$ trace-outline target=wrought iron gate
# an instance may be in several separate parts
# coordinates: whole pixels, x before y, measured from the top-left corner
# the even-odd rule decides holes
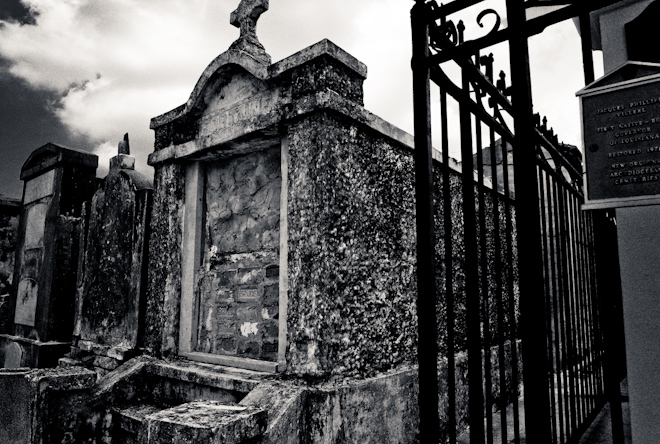
[[[603,276],[619,275],[616,256],[603,245],[617,246],[611,218],[604,212],[584,212],[580,207],[583,202],[581,156],[577,148],[561,143],[546,122],[532,112],[527,47],[527,37],[560,20],[582,14],[583,20],[590,9],[567,2],[546,1],[564,8],[527,22],[524,11],[532,2],[506,0],[508,28],[500,30],[500,16],[492,9],[485,9],[476,18],[479,25],[486,14],[495,17],[495,27],[483,38],[465,42],[463,22],[454,23],[450,16],[484,0],[455,0],[441,7],[434,1],[417,0],[410,15],[412,19],[418,250],[418,289],[420,392],[420,442],[439,442],[560,444],[576,442],[609,397],[616,402],[621,373],[606,364],[612,360],[614,339],[623,332],[612,328],[621,324],[614,307],[620,292],[611,299],[616,282],[604,291]],[[441,163],[434,173],[431,128],[431,83],[439,86]],[[495,80],[494,57],[481,54],[481,49],[508,39],[512,85],[502,71]],[[460,145],[462,167],[459,180],[448,155],[453,142]],[[621,439],[620,404],[612,403],[614,441]],[[586,82],[594,80],[589,41],[584,44]],[[450,60],[459,68],[460,81],[453,80],[442,67]],[[450,106],[458,108],[459,126],[449,124]],[[612,2],[598,2],[598,8]]]

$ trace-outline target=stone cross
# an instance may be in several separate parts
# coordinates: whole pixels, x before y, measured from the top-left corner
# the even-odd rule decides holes
[[[270,65],[270,57],[266,52],[263,46],[258,40],[256,33],[256,23],[262,13],[269,9],[269,0],[241,0],[238,8],[231,13],[230,19],[230,23],[240,29],[240,36],[230,47],[230,49],[241,51],[248,54],[263,64]]]
[[[240,28],[240,36],[244,37],[249,35],[256,36],[256,23],[262,13],[269,9],[269,0],[241,0],[241,1],[237,9],[231,13],[230,22],[233,26]]]

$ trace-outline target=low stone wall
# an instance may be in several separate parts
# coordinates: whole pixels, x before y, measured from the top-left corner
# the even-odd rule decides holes
[[[21,370],[0,372],[0,387],[10,387],[14,402],[11,409],[0,410],[0,418],[13,417],[30,433],[30,443],[66,442],[159,444],[184,439],[230,439],[226,442],[262,444],[345,443],[417,443],[419,413],[417,371],[416,366],[404,366],[371,378],[326,382],[276,376],[258,372],[182,361],[165,361],[139,356],[97,380],[96,373],[80,368],[61,368],[49,370]],[[457,428],[459,433],[467,428],[467,363],[465,353],[456,355]],[[487,412],[503,408],[518,398],[519,390],[511,386],[511,368],[506,368],[507,395],[503,399],[496,383],[491,396],[504,401]],[[446,365],[440,362],[438,368],[442,395],[439,407],[442,433],[446,434]],[[494,350],[491,354],[493,380],[500,380]]]
[[[267,410],[269,415],[268,427],[261,443],[266,444],[301,444],[310,442],[322,444],[349,443],[417,443],[419,409],[417,403],[417,370],[413,367],[403,367],[372,378],[335,383],[312,384],[301,382],[264,382],[251,392],[241,401],[241,405],[261,407]]]

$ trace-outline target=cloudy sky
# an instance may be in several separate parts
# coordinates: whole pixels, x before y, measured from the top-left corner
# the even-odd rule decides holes
[[[100,175],[105,175],[109,157],[116,154],[117,144],[128,131],[133,153],[142,172],[152,174],[145,157],[153,150],[153,131],[148,128],[150,119],[184,103],[205,67],[238,37],[240,31],[229,24],[230,13],[239,4],[237,0],[0,0],[0,194],[20,198],[22,187],[19,177],[20,168],[30,152],[48,142],[88,151],[99,155]],[[274,63],[326,37],[369,66],[365,86],[365,108],[407,131],[412,132],[409,10],[414,2],[406,0],[270,0],[270,9],[259,20],[256,32]],[[569,21],[553,27],[530,41],[535,110],[544,114],[564,142],[579,145],[580,137],[578,102],[574,95],[583,85],[579,39],[574,24]],[[506,58],[495,49],[497,70],[508,70]],[[485,31],[468,22],[467,38],[478,37]],[[478,9],[470,19],[473,23]]]

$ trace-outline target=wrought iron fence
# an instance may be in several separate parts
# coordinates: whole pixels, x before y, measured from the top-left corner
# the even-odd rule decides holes
[[[616,243],[605,226],[612,223],[603,212],[584,212],[580,207],[583,202],[581,158],[578,148],[560,143],[546,121],[532,115],[529,91],[513,98],[528,103],[515,109],[510,98],[513,89],[503,73],[494,79],[494,57],[481,55],[477,46],[466,55],[455,50],[465,44],[463,23],[454,24],[447,16],[480,1],[460,1],[440,7],[434,2],[418,1],[412,12],[418,233],[420,388],[420,433],[423,442],[522,443],[574,443],[605,403],[606,345],[601,312],[612,305],[603,301],[599,269],[605,268],[596,255],[597,242]],[[432,118],[430,85],[438,85],[441,163],[433,170],[431,135]],[[453,144],[460,144],[461,162],[460,181],[449,156]],[[451,60],[460,70],[460,81],[453,80],[440,62]],[[518,57],[526,57],[526,49],[510,45],[513,70]],[[458,125],[449,124],[451,109],[458,109]],[[515,17],[509,17],[510,34],[515,31]],[[477,16],[478,21],[495,11],[488,9]],[[497,33],[500,22],[498,17],[490,34]]]

